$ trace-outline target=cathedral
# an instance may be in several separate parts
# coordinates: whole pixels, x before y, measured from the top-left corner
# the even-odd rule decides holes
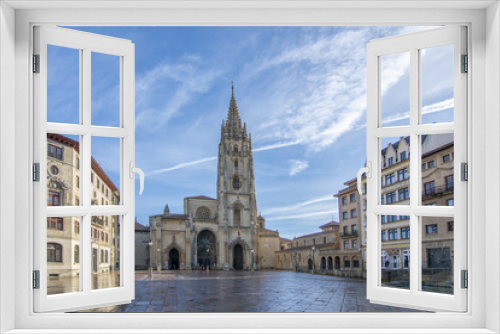
[[[200,269],[204,268],[244,270],[274,268],[275,252],[280,249],[279,232],[266,229],[264,218],[258,214],[255,191],[251,137],[247,132],[246,123],[242,124],[234,94],[233,86],[227,119],[222,122],[220,143],[218,150],[217,189],[216,199],[203,195],[184,198],[184,214],[171,213],[167,203],[162,214],[150,216],[149,222],[152,242],[151,253],[152,266],[159,271],[166,269]]]

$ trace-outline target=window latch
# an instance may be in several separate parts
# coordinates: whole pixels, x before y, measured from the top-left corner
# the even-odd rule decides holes
[[[461,57],[461,73],[468,73],[468,56],[464,54],[462,54]]]
[[[362,182],[361,184],[362,178],[362,176],[365,172],[367,178],[371,178],[371,162],[368,161],[366,164],[366,167],[360,169],[357,173],[357,188],[360,195],[362,195]]]
[[[38,182],[40,181],[40,164],[38,163],[34,163],[32,173],[33,171],[32,179],[33,181]]]
[[[467,289],[468,287],[468,271],[466,270],[461,270],[461,288],[463,289]]]
[[[34,54],[33,57],[33,73],[40,73],[40,55],[38,54]]]
[[[129,177],[132,179],[136,178],[135,177],[135,173],[139,174],[140,180],[140,190],[139,194],[142,195],[144,188],[144,181],[145,175],[143,171],[139,168],[134,167],[134,162],[131,161],[129,164]]]
[[[466,163],[461,163],[461,181],[468,181],[468,164]]]
[[[40,271],[38,270],[34,270],[33,273],[32,277],[33,281],[32,285],[33,289],[40,289]]]

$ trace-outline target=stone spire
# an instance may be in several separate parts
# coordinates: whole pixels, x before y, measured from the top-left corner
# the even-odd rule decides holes
[[[232,94],[231,98],[224,130],[228,135],[228,137],[239,138],[243,136],[243,130],[241,125],[241,121],[237,105],[234,94],[234,85],[232,85]]]

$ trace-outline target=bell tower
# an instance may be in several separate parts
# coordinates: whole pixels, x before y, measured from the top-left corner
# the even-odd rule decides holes
[[[231,98],[227,115],[221,126],[221,135],[218,156],[217,191],[219,226],[219,230],[224,231],[225,241],[225,248],[228,253],[228,268],[234,268],[233,248],[238,244],[243,248],[243,266],[246,270],[254,266],[257,259],[256,228],[257,211],[255,193],[251,136],[247,133],[246,122],[242,124],[234,94],[234,86],[233,84]]]

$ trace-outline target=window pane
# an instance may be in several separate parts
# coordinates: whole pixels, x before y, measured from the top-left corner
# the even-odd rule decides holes
[[[381,237],[382,244],[381,247],[381,286],[409,289],[410,283],[410,268],[409,264],[410,258],[410,252],[409,225],[410,223],[409,216],[380,215]]]
[[[386,127],[393,126],[404,126],[410,124],[410,77],[409,73],[410,61],[410,56],[409,52],[395,54],[382,56],[381,59],[381,116],[382,126]]]
[[[80,81],[79,77],[80,67],[80,50],[57,46],[47,45],[47,122],[79,124],[80,120]]]
[[[453,294],[454,278],[453,271],[454,265],[453,261],[454,257],[454,223],[453,218],[447,217],[421,217],[422,233],[422,291],[450,294]]]
[[[92,289],[95,290],[121,286],[120,281],[120,222],[121,216],[116,216],[92,216],[91,221],[91,255]]]
[[[409,205],[410,188],[409,171],[409,161],[410,146],[409,137],[383,137],[381,141],[381,204],[386,205]]]
[[[92,153],[92,166],[91,189],[91,205],[118,205],[120,201],[120,163],[121,159],[120,154],[120,145],[121,139],[117,138],[97,137],[92,137],[91,141]]]
[[[47,136],[47,206],[76,206],[80,205],[80,171],[78,167],[79,155],[80,150],[79,143],[79,136],[69,135],[65,135],[49,133]]]
[[[453,159],[454,145],[454,134],[435,134],[433,135],[425,135],[421,137],[422,153],[422,205],[429,206],[452,206],[454,195],[454,163]]]
[[[91,91],[92,125],[120,127],[120,57],[112,55],[102,54],[103,53],[92,52],[91,78],[92,86]]]
[[[47,219],[47,294],[50,295],[80,291],[80,282],[79,278],[80,268],[80,257],[79,252],[75,255],[75,247],[78,248],[80,244],[80,233],[74,229],[74,225],[81,221],[80,217],[52,217]]]
[[[420,50],[421,64],[421,76],[422,120],[423,124],[450,122],[454,121],[454,45],[446,45],[437,47]]]

